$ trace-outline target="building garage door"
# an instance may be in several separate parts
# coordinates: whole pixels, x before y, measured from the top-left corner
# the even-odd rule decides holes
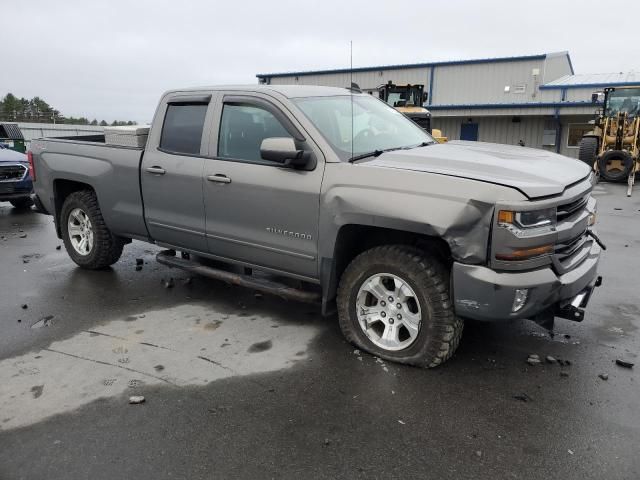
[[[465,123],[461,125],[460,140],[475,141],[479,140],[478,139],[478,123]]]

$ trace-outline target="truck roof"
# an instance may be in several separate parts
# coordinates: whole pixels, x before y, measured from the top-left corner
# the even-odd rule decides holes
[[[276,85],[253,84],[249,85],[231,85],[209,86],[182,88],[167,91],[164,95],[182,92],[201,91],[238,90],[245,91],[268,92],[276,92],[288,98],[323,96],[329,96],[348,95],[352,92],[347,88],[307,85]]]

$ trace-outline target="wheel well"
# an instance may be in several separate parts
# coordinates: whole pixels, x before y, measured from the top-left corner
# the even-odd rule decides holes
[[[78,191],[89,190],[93,191],[93,187],[88,184],[71,180],[57,179],[59,180],[54,180],[53,185],[55,204],[55,211],[54,216],[56,228],[56,232],[59,238],[61,238],[60,219],[61,210],[65,200],[70,194]]]
[[[452,262],[450,247],[444,239],[407,231],[371,226],[350,224],[342,226],[339,231],[336,240],[332,267],[329,279],[324,278],[322,282],[328,282],[323,289],[323,312],[328,313],[334,309],[328,305],[333,303],[336,295],[339,280],[347,266],[356,256],[365,251],[376,246],[396,244],[411,245],[437,256],[445,265],[450,266]]]

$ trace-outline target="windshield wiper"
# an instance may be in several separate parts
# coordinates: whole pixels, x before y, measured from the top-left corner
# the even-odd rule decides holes
[[[410,146],[404,147],[405,150],[407,150],[415,148],[423,147],[435,144],[438,143],[435,141],[426,141],[419,144]]]
[[[394,147],[396,148],[381,149],[377,149],[373,151],[353,156],[348,160],[350,164],[351,163],[355,162],[355,161],[370,157],[377,157],[386,152],[403,149],[406,147]]]
[[[351,163],[355,162],[355,161],[370,157],[377,157],[384,153],[384,150],[375,150],[373,151],[353,156],[348,161]]]

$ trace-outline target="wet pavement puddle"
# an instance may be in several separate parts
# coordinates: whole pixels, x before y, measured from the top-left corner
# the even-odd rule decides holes
[[[0,361],[0,430],[7,430],[35,423],[53,415],[70,411],[99,398],[137,392],[147,385],[166,385],[175,387],[206,384],[222,378],[274,371],[287,368],[306,358],[306,348],[319,331],[312,324],[278,324],[278,329],[272,328],[276,321],[270,317],[220,314],[208,307],[197,305],[183,305],[174,308],[152,311],[118,320],[83,331],[68,339],[52,343],[47,349]]]

